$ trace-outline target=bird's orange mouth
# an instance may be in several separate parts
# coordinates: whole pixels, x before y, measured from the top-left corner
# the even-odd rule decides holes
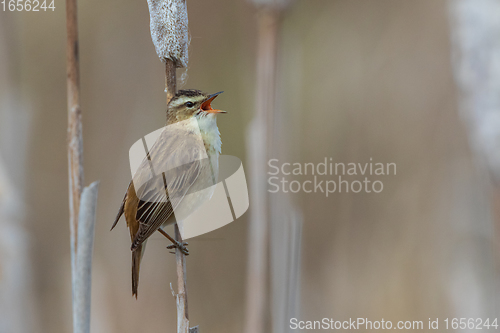
[[[222,93],[222,91],[211,95],[210,95],[208,99],[202,103],[201,107],[201,111],[202,110],[209,113],[226,113],[226,111],[215,109],[212,108],[211,103],[218,95]]]

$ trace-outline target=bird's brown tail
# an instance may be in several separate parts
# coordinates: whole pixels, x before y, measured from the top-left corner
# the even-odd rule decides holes
[[[139,279],[140,265],[143,253],[144,247],[146,246],[142,245],[141,245],[135,249],[132,253],[132,294],[137,298]]]

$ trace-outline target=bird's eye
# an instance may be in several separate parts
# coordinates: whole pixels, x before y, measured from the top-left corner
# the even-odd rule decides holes
[[[190,108],[194,106],[194,103],[189,101],[188,102],[187,101],[185,105]]]

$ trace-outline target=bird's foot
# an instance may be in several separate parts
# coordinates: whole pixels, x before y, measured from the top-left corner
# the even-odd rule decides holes
[[[189,251],[187,247],[185,247],[189,244],[186,242],[182,242],[174,241],[172,245],[167,246],[167,249],[172,249],[176,248],[180,250],[183,254],[188,255],[189,255]],[[170,253],[174,253],[176,252],[172,252]]]

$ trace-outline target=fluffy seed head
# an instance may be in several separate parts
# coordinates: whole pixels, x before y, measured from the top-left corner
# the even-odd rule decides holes
[[[186,0],[148,0],[148,4],[150,13],[150,27],[152,40],[155,46],[156,51],[161,61],[165,62],[168,59],[172,60],[176,67],[186,67],[188,63],[188,48],[189,44],[188,23],[188,18]]]

